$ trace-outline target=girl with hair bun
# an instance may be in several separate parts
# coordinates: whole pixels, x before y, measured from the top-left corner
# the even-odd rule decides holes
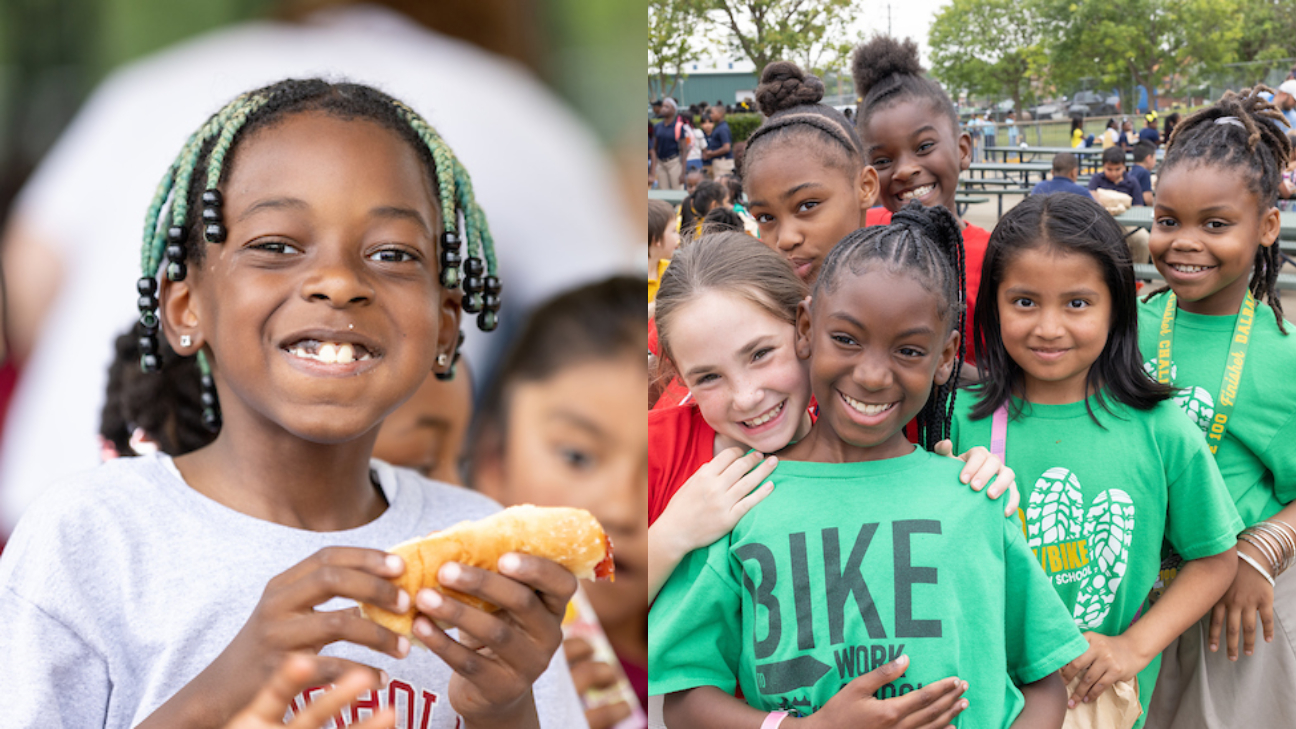
[[[972,138],[960,129],[958,115],[948,94],[935,82],[923,74],[916,43],[911,39],[899,40],[886,36],[877,36],[854,49],[852,72],[859,99],[856,120],[865,162],[876,170],[879,186],[878,202],[886,209],[869,210],[866,221],[868,225],[885,224],[896,211],[915,200],[928,207],[941,206],[957,215],[956,196],[960,173],[971,165]],[[967,321],[972,322],[981,276],[981,267],[990,234],[984,229],[960,220],[966,257],[968,303]],[[975,353],[969,345],[968,361],[976,361]],[[971,345],[970,330],[963,331],[964,339]]]
[[[785,257],[802,280],[813,284],[825,257],[838,241],[864,224],[864,212],[873,204],[878,188],[877,174],[865,161],[860,139],[852,124],[839,111],[819,103],[824,94],[824,83],[788,61],[770,63],[762,73],[755,99],[767,120],[748,137],[744,161],[744,187],[748,197],[747,209],[758,224],[762,242]]]

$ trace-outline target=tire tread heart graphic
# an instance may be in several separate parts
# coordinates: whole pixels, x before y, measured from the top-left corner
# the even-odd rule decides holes
[[[1055,467],[1046,471],[1037,481],[1028,502],[1025,525],[1028,545],[1040,555],[1047,546],[1084,538],[1088,542],[1089,572],[1082,578],[1073,614],[1077,626],[1082,630],[1096,630],[1107,617],[1126,571],[1134,524],[1134,505],[1128,494],[1119,488],[1110,488],[1099,493],[1086,513],[1083,508],[1084,498],[1079,479],[1065,467]]]
[[[1174,400],[1189,416],[1192,421],[1206,434],[1209,430],[1215,414],[1215,404],[1210,392],[1203,388],[1196,386],[1188,386],[1175,391]],[[1144,372],[1155,381],[1157,360],[1150,360],[1144,363]],[[1170,366],[1170,379],[1172,384],[1177,376],[1177,367],[1172,360]]]

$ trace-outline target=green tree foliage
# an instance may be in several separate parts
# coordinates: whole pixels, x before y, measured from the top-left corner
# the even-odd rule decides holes
[[[1236,48],[1237,62],[1261,61],[1296,57],[1296,3],[1291,0],[1236,0],[1239,10],[1240,39]]]
[[[1088,86],[1121,89],[1127,112],[1136,86],[1170,92],[1217,78],[1225,65],[1296,57],[1296,3],[1292,0],[1024,0],[952,0],[936,16],[929,35],[934,76],[950,87],[993,98],[1012,97],[1017,106],[1034,91],[1070,93]]]
[[[1023,101],[1033,98],[1032,81],[1039,78],[1047,64],[1047,55],[1040,3],[1036,0],[953,0],[937,13],[929,34],[933,75],[951,90],[966,90],[975,95],[1012,99],[1016,110],[1021,111]]]
[[[1051,27],[1050,70],[1054,83],[1065,89],[1082,78],[1095,78],[1100,86],[1121,88],[1126,100],[1138,84],[1150,89],[1164,89],[1171,78],[1184,79],[1213,71],[1232,60],[1241,34],[1237,13],[1240,0],[1125,0],[1115,3],[1104,0],[1045,0],[1048,4],[1046,15]],[[1122,104],[1128,110],[1132,104]]]
[[[758,72],[772,61],[790,60],[821,74],[826,64],[842,59],[850,45],[846,35],[846,25],[861,13],[860,0],[697,0],[708,12],[708,17],[728,35],[731,52],[754,63]]]
[[[671,96],[678,85],[682,70],[686,64],[699,58],[702,50],[696,31],[699,24],[705,21],[700,2],[696,0],[649,0],[648,13],[648,56],[649,70],[658,76],[658,94],[653,94],[650,89],[650,96]]]

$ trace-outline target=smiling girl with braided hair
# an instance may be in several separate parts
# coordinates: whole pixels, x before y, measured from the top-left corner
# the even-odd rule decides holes
[[[185,455],[120,459],[58,486],[24,516],[0,562],[0,685],[18,688],[6,706],[7,727],[218,727],[251,701],[287,653],[321,652],[321,686],[359,662],[384,683],[350,707],[350,719],[392,706],[399,727],[522,727],[582,725],[581,711],[562,658],[560,621],[576,580],[556,563],[524,555],[505,554],[496,573],[450,563],[438,573],[442,583],[502,607],[490,615],[428,589],[415,596],[414,636],[430,650],[412,650],[409,640],[358,616],[355,601],[404,613],[412,598],[389,582],[405,565],[383,548],[499,509],[494,501],[370,459],[381,421],[419,388],[430,371],[450,376],[458,347],[461,312],[476,313],[479,328],[494,329],[500,290],[490,235],[467,172],[433,128],[408,107],[373,89],[352,84],[288,80],[239,96],[194,133],[164,177],[146,219],[139,287],[141,366],[156,370],[160,335],[178,355],[199,357],[205,425],[217,433],[211,444]],[[438,622],[458,628],[454,638]]]
[[[1261,87],[1226,93],[1218,102],[1182,120],[1170,135],[1156,193],[1149,247],[1153,261],[1169,288],[1156,291],[1139,306],[1140,345],[1146,369],[1156,379],[1177,388],[1177,400],[1201,428],[1244,525],[1237,544],[1238,563],[1235,580],[1211,612],[1165,651],[1147,727],[1221,727],[1246,718],[1259,726],[1296,726],[1290,679],[1296,669],[1296,576],[1284,572],[1296,556],[1296,391],[1289,374],[1296,371],[1296,339],[1284,318],[1276,280],[1283,261],[1277,241],[1282,223],[1276,204],[1282,169],[1291,151],[1279,112],[1261,96]]]

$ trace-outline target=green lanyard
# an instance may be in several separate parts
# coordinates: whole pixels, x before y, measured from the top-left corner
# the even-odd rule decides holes
[[[1228,421],[1234,408],[1238,389],[1249,343],[1249,337],[1257,304],[1249,289],[1237,317],[1230,346],[1229,356],[1217,402],[1216,412],[1207,434],[1208,445],[1212,454],[1216,453],[1226,431]],[[1157,354],[1157,381],[1165,384],[1170,384],[1171,354],[1177,299],[1172,291],[1168,296],[1160,327]]]

